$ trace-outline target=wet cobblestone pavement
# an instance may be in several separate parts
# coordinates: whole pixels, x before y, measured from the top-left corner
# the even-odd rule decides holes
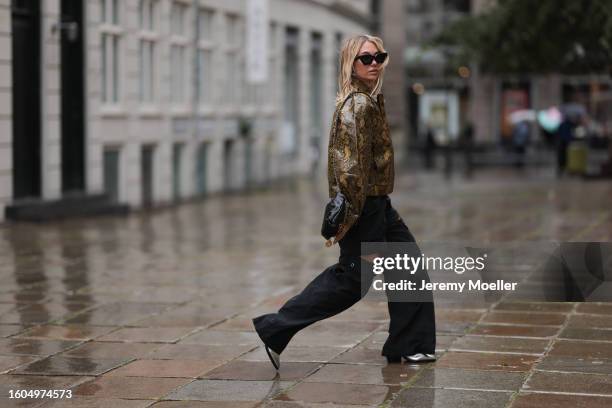
[[[302,182],[246,195],[215,196],[201,202],[118,218],[110,217],[45,224],[6,224],[0,228],[0,407],[272,407],[276,408],[349,406],[428,407],[612,407],[612,304],[519,302],[509,299],[479,302],[437,298],[438,362],[423,365],[387,364],[380,354],[388,323],[386,303],[366,299],[345,312],[300,331],[283,354],[280,375],[276,376],[249,321],[258,314],[274,311],[326,267],[337,262],[339,247],[325,248],[319,232],[321,211],[326,200],[326,184]],[[483,242],[534,240],[583,241],[612,241],[612,183],[606,181],[556,180],[548,170],[516,172],[504,169],[479,173],[470,181],[458,178],[447,181],[437,174],[399,175],[391,201],[419,241],[470,239]],[[72,390],[72,399],[9,399],[9,390]]]

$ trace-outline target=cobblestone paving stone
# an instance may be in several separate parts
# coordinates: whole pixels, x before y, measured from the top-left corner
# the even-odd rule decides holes
[[[283,353],[280,374],[274,372],[250,323],[253,316],[275,310],[323,269],[337,261],[338,247],[325,248],[318,233],[322,208],[327,199],[324,180],[299,180],[250,193],[211,196],[203,201],[121,217],[104,217],[39,224],[5,224],[0,227],[0,407],[216,407],[238,408],[351,407],[604,407],[612,406],[612,303],[547,302],[521,299],[521,295],[468,297],[436,295],[437,362],[419,365],[387,363],[380,353],[388,322],[385,301],[366,298],[347,311],[301,331]],[[472,180],[419,172],[399,173],[391,201],[419,241],[471,240],[477,242],[538,241],[612,241],[612,183],[568,178],[556,180],[549,169],[523,170],[500,169],[477,172]],[[9,399],[9,390],[70,389],[72,399]],[[538,294],[538,277],[524,286],[524,294]]]

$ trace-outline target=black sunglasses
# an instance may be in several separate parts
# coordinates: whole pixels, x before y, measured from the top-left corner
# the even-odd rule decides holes
[[[382,64],[386,59],[389,53],[385,52],[380,52],[373,55],[369,54],[365,54],[357,56],[354,60],[359,60],[365,65],[369,65],[375,60],[378,64]]]

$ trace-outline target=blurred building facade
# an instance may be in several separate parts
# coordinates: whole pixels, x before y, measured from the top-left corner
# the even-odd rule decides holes
[[[405,93],[407,104],[408,127],[411,145],[423,143],[424,135],[427,127],[431,127],[439,143],[446,144],[457,138],[462,121],[468,116],[470,100],[470,85],[468,80],[459,76],[455,68],[447,65],[444,50],[428,47],[427,43],[433,39],[447,25],[471,12],[473,6],[469,0],[405,0],[402,1],[404,21],[404,33],[406,44],[403,55],[405,67],[406,84]]]
[[[474,124],[474,139],[478,144],[489,145],[509,143],[511,136],[511,126],[508,120],[509,113],[523,109],[543,109],[569,102],[576,102],[589,106],[593,93],[610,92],[611,78],[604,76],[570,76],[557,74],[543,75],[494,75],[481,73],[474,64],[464,67],[451,66],[447,63],[449,50],[433,47],[427,45],[444,27],[453,21],[469,14],[476,14],[496,5],[496,0],[403,0],[396,2],[404,9],[391,16],[381,13],[380,27],[384,27],[392,21],[397,21],[397,13],[402,13],[403,29],[406,44],[404,51],[406,110],[410,144],[417,145],[423,142],[425,127],[431,126],[441,144],[456,142],[460,136],[461,130],[468,121]]]
[[[32,200],[49,201],[72,195],[106,193],[114,200],[134,207],[155,206],[222,191],[236,190],[323,168],[336,89],[338,51],[343,37],[370,30],[370,1],[306,0],[271,0],[261,2],[267,14],[267,43],[257,45],[257,52],[267,59],[267,81],[252,84],[246,80],[247,0],[60,0],[56,1],[0,0],[0,221],[6,209]]]

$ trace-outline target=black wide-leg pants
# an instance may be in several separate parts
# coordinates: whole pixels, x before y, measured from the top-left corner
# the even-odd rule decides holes
[[[415,242],[413,235],[392,205],[388,195],[367,197],[359,219],[339,242],[340,248],[339,262],[327,268],[305,287],[302,292],[287,301],[277,313],[266,314],[253,319],[256,331],[265,344],[279,354],[283,351],[293,336],[300,330],[318,321],[340,313],[356,303],[362,297],[361,286],[360,260],[361,242]],[[436,344],[434,306],[433,302],[389,302],[388,307],[390,317],[389,334],[382,351],[382,355],[396,357],[418,353],[435,353]],[[417,253],[410,256],[420,256],[420,249]],[[426,277],[427,271],[419,271]]]

